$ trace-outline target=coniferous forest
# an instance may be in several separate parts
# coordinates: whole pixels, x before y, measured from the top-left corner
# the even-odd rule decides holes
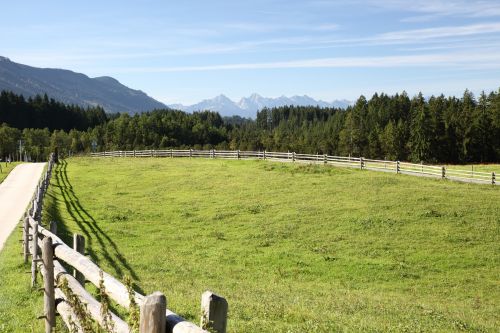
[[[216,112],[202,111],[191,114],[175,110],[156,110],[131,116],[127,114],[106,114],[101,107],[87,108],[59,103],[45,95],[27,99],[9,92],[1,92],[0,97],[0,158],[19,156],[19,139],[26,154],[34,160],[45,160],[48,153],[56,148],[63,154],[87,153],[91,151],[115,150],[184,148],[203,149],[224,149],[289,151],[396,160],[435,163],[499,162],[500,156],[500,90],[475,96],[467,90],[459,97],[433,96],[425,99],[422,93],[410,98],[405,92],[396,95],[376,94],[369,99],[362,96],[351,106],[346,109],[289,106],[260,110],[254,120],[237,117],[223,118]]]

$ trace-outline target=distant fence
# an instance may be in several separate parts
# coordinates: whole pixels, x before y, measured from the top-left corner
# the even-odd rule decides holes
[[[97,323],[105,332],[127,333],[131,332],[148,333],[205,333],[212,332],[225,333],[227,321],[227,300],[208,291],[203,294],[201,300],[202,313],[200,323],[201,327],[187,321],[167,308],[167,301],[163,294],[156,292],[148,296],[144,296],[136,292],[106,272],[85,256],[85,239],[80,235],[75,234],[73,238],[73,247],[66,245],[57,235],[57,224],[52,221],[46,230],[41,224],[41,219],[43,199],[48,188],[54,165],[54,158],[51,154],[46,171],[39,183],[24,218],[22,246],[23,250],[24,262],[28,264],[28,258],[32,257],[31,268],[31,288],[37,287],[37,272],[41,273],[43,280],[44,306],[44,313],[37,319],[45,319],[45,333],[54,332],[56,311],[60,316],[71,332],[96,332],[95,327],[89,326]],[[96,300],[85,288],[86,280],[96,286],[100,292],[105,292],[109,298],[130,312],[135,311],[137,320],[128,323],[114,313],[102,303]],[[72,269],[72,273],[67,271],[62,262]]]
[[[244,151],[236,150],[192,150],[194,149],[176,150],[170,149],[168,150],[144,150],[122,151],[110,151],[91,153],[91,157],[178,157],[232,159],[249,159],[272,160],[276,161],[320,164],[356,168],[376,171],[391,172],[410,175],[446,179],[463,182],[497,185],[495,172],[480,172],[468,170],[461,170],[451,169],[444,166],[435,166],[397,161],[368,159],[361,157],[356,157],[334,156],[323,154],[300,154],[293,152]]]

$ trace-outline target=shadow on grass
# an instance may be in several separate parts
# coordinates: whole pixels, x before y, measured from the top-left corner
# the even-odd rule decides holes
[[[45,209],[51,220],[58,221],[58,235],[68,244],[72,244],[73,235],[67,228],[59,211],[58,204],[60,200],[54,192],[57,191],[59,192],[61,196],[67,211],[76,223],[86,239],[86,249],[88,254],[96,264],[100,265],[100,260],[96,250],[100,250],[103,259],[114,270],[115,276],[122,278],[128,274],[135,282],[140,281],[136,273],[119,250],[116,244],[100,227],[94,218],[81,204],[67,175],[67,161],[61,160],[54,171],[51,184],[54,190],[47,193]],[[135,284],[133,288],[140,292],[142,292]]]

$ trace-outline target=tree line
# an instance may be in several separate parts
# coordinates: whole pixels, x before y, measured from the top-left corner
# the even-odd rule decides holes
[[[21,96],[4,92],[0,96],[0,133],[0,157],[10,154],[14,155],[18,149],[18,141],[22,140],[26,152],[32,159],[41,160],[57,147],[61,153],[87,153],[91,151],[176,148],[260,150],[359,156],[369,158],[438,163],[498,162],[500,157],[500,90],[489,93],[483,93],[477,98],[467,89],[461,97],[432,96],[426,99],[421,93],[411,98],[405,92],[391,96],[384,94],[374,94],[369,100],[362,96],[348,109],[288,106],[261,109],[254,120],[237,117],[223,118],[216,112],[206,111],[190,113],[174,110],[156,110],[131,116],[127,114],[106,115],[100,107],[85,109],[75,106],[67,106],[44,96],[26,100]],[[30,119],[26,114],[36,114],[38,118]]]

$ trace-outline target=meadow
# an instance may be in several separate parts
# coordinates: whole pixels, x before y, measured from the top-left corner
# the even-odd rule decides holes
[[[0,183],[7,177],[10,172],[11,171],[19,164],[21,163],[17,162],[14,162],[10,163],[0,162],[0,170],[1,168],[0,175]]]
[[[488,173],[495,172],[496,175],[500,175],[500,165],[498,164],[466,164],[464,165],[445,165],[447,169],[460,170],[464,171],[477,172],[484,172]]]
[[[453,182],[362,170],[256,161],[235,161],[192,159],[107,159],[73,158],[61,162],[54,172],[45,207],[44,221],[59,220],[59,232],[69,245],[72,232],[78,232],[86,236],[91,258],[116,277],[131,276],[140,291],[148,293],[158,290],[166,293],[169,308],[190,320],[198,323],[200,295],[207,289],[226,297],[230,304],[228,332],[495,332],[500,326],[500,236],[500,193],[498,187]],[[29,276],[19,254],[18,235],[13,235],[0,255],[0,276],[5,277],[0,289],[0,331],[37,331],[32,321],[42,300],[38,294],[29,291]]]

